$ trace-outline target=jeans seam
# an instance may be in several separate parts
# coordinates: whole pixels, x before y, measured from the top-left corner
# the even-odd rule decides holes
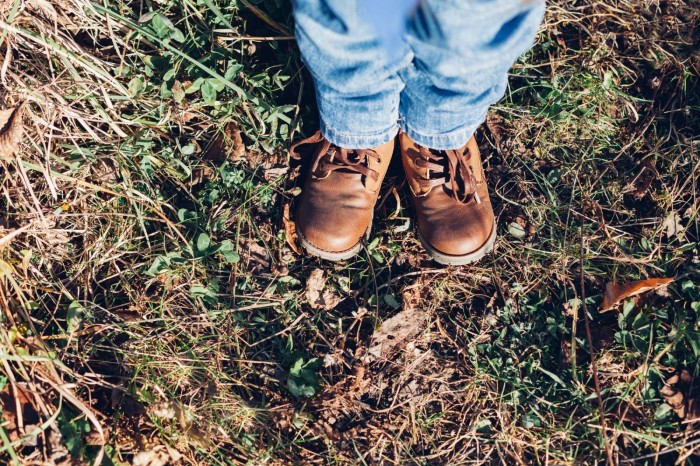
[[[333,128],[321,119],[322,134],[332,143],[341,147],[352,149],[372,148],[386,143],[395,137],[399,129],[398,123],[395,123],[386,130],[372,134],[358,135],[353,133],[340,131]],[[351,143],[348,141],[354,141]]]
[[[453,149],[457,149],[465,145],[478,128],[479,124],[472,126],[468,126],[452,132],[448,134],[430,135],[422,133],[412,128],[406,121],[402,121],[401,128],[409,137],[420,144],[431,149],[444,150]]]

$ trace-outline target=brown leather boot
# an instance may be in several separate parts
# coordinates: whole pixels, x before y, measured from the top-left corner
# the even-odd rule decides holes
[[[375,148],[354,150],[337,147],[325,139],[319,131],[314,135],[293,145],[291,151],[292,157],[299,158],[298,148],[303,145],[314,144],[312,162],[298,204],[296,215],[296,222],[300,243],[310,254],[329,260],[341,260],[349,258],[359,252],[361,238],[369,233],[380,187],[388,168],[394,145],[394,140]]]
[[[492,250],[496,235],[495,219],[490,200],[478,148],[473,136],[462,149],[455,150],[431,150],[415,143],[409,136],[402,132],[400,138],[403,165],[411,191],[417,216],[418,234],[425,249],[439,263],[449,265],[462,265],[476,261]]]

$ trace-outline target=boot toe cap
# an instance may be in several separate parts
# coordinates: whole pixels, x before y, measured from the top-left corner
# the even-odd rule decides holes
[[[492,219],[490,222],[478,222],[478,224],[470,223],[469,225],[459,224],[446,225],[440,228],[420,229],[420,233],[423,240],[428,246],[437,252],[448,256],[461,257],[471,255],[485,247],[492,240],[495,226]]]
[[[366,229],[358,228],[358,223],[364,223],[352,217],[340,218],[333,215],[314,215],[306,217],[300,212],[298,216],[297,227],[298,232],[304,241],[319,250],[331,253],[340,253],[351,250],[357,247]],[[358,230],[362,230],[361,234]]]
[[[316,248],[324,251],[338,253],[350,250],[357,246],[361,238],[356,235],[344,233],[339,229],[330,230],[316,226],[307,225],[305,228],[298,230],[305,240]]]

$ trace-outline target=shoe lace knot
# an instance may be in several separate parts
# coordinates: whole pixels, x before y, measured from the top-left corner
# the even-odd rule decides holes
[[[461,203],[467,203],[472,197],[479,205],[481,201],[477,191],[477,181],[470,163],[471,153],[466,147],[455,150],[434,150],[420,147],[419,156],[415,160],[416,167],[426,170],[425,175],[420,175],[428,184],[429,189],[435,186],[449,184],[449,191],[452,198]]]
[[[358,173],[371,180],[377,181],[379,177],[379,173],[370,167],[369,160],[372,159],[379,163],[380,157],[377,152],[372,149],[347,149],[334,145],[324,137],[319,130],[312,136],[293,144],[290,149],[290,153],[292,157],[298,160],[301,158],[299,151],[300,146],[308,144],[317,144],[318,148],[314,151],[311,173],[323,172],[328,173],[338,170]]]

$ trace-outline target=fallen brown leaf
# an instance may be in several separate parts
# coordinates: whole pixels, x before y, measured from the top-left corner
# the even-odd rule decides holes
[[[274,180],[283,176],[289,171],[289,166],[282,166],[280,167],[276,167],[265,169],[263,173],[263,177],[269,181]]]
[[[256,272],[265,269],[269,269],[271,265],[271,259],[267,249],[253,240],[245,240],[240,243],[241,258],[246,265],[247,269],[252,272]]]
[[[414,286],[403,292],[403,306],[401,311],[383,322],[379,328],[373,333],[368,353],[370,359],[388,358],[392,354],[420,332],[429,314],[426,308],[420,305],[421,299],[421,286]]]
[[[636,182],[634,186],[634,190],[632,193],[635,199],[640,200],[645,196],[654,180],[659,176],[655,166],[653,159],[649,158],[642,163],[639,173],[635,177]]]
[[[634,281],[622,284],[610,283],[606,284],[606,288],[601,310],[603,312],[609,310],[626,298],[638,295],[650,291],[667,284],[673,281],[673,278],[652,278],[649,279]]]
[[[662,226],[665,231],[667,236],[669,239],[675,236],[682,236],[684,228],[681,222],[681,218],[678,212],[672,210],[667,216],[662,223]]]
[[[212,436],[207,432],[196,424],[194,417],[184,410],[181,406],[176,403],[168,402],[160,402],[152,405],[148,407],[148,413],[151,417],[166,420],[175,420],[179,425],[183,434],[191,441],[203,448],[209,448],[212,444],[211,440]]]
[[[22,115],[25,104],[24,103],[14,108],[5,110],[0,110],[0,155],[5,156],[10,156],[19,150],[19,145],[23,131]]]
[[[508,153],[507,149],[505,145],[505,138],[502,118],[490,113],[487,117],[486,122],[486,126],[490,132],[494,139],[498,152],[502,155],[507,155]]]
[[[0,407],[2,408],[1,419],[3,423],[3,427],[8,434],[10,440],[15,441],[21,438],[26,432],[30,425],[37,424],[40,420],[37,407],[29,390],[22,383],[17,383],[13,385],[7,384],[0,393]]]
[[[661,390],[661,394],[663,395],[666,402],[681,419],[686,419],[690,422],[700,421],[700,382],[695,380],[687,370],[683,369],[669,378]]]
[[[149,450],[142,451],[133,457],[132,464],[135,466],[164,466],[170,464],[176,464],[183,456],[173,448],[166,445],[158,445]]]
[[[224,128],[224,131],[216,134],[213,138],[209,146],[204,154],[204,159],[222,162],[226,160],[239,161],[244,159],[246,154],[246,148],[243,141],[239,127],[234,122],[228,122]]]
[[[213,179],[216,176],[214,171],[211,167],[204,165],[193,168],[191,179],[186,184],[189,186],[195,186],[205,181]]]
[[[324,271],[321,269],[314,269],[307,280],[306,291],[306,296],[308,301],[312,308],[317,309],[322,309],[327,310],[332,309],[340,303],[341,299],[331,291],[324,289],[327,280],[324,276]]]
[[[229,123],[226,127],[226,134],[230,139],[232,143],[232,154],[235,159],[239,159],[244,157],[246,152],[246,148],[241,135],[241,131],[237,125],[233,123]]]
[[[175,412],[175,417],[179,423],[182,431],[190,441],[202,448],[207,449],[212,446],[212,440],[213,436],[208,432],[198,426],[191,415],[188,413],[177,404],[173,404]],[[172,455],[170,448],[168,452]]]
[[[284,225],[286,242],[295,253],[301,255],[301,250],[298,244],[298,236],[296,228],[296,223],[291,219],[290,210],[290,204],[288,203],[283,206],[283,223]]]

